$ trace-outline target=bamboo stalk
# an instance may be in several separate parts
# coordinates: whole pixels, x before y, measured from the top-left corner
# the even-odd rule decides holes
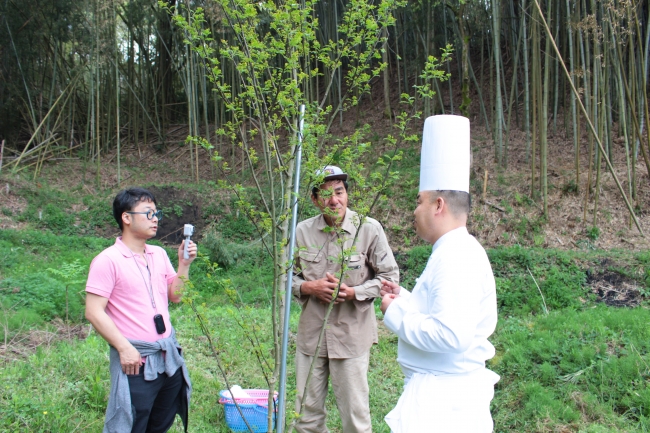
[[[621,184],[607,155],[605,155],[605,161],[615,181],[621,195],[624,200],[629,212],[634,220],[636,226],[642,236],[645,237],[645,235]],[[552,36],[545,19],[541,14],[541,9],[538,0],[533,0],[540,14],[540,19],[544,26],[550,39],[559,61],[567,77],[571,77],[562,58],[555,42],[552,38]],[[587,116],[587,122],[599,146],[601,153],[604,153],[603,145],[596,132],[592,123]],[[571,88],[575,95],[582,111],[586,116],[586,111],[575,86],[571,82]]]
[[[540,111],[541,118],[540,121],[540,173],[541,191],[543,202],[543,209],[544,217],[548,219],[548,178],[547,174],[548,168],[548,120],[550,84],[549,82],[550,78],[551,61],[550,50],[550,37],[547,37],[545,43],[544,80],[542,90],[542,105]],[[548,4],[548,19],[550,20],[552,12],[552,2]]]
[[[487,130],[488,134],[491,134],[491,129],[483,96],[480,86],[475,74],[471,63],[468,57],[468,64],[469,72],[476,88],[479,98],[479,100],[482,116],[483,114],[484,124]]]
[[[523,36],[523,32],[520,28],[520,33],[517,39],[514,62],[512,67],[513,73],[512,82],[508,106],[508,116],[506,125],[505,152],[504,165],[507,169],[508,159],[508,151],[511,128],[511,121],[512,109],[515,98],[515,94],[517,89],[517,82],[518,84],[517,74],[519,62],[519,57]],[[521,26],[523,27],[524,18],[522,18]]]
[[[34,173],[33,180],[35,181],[37,177],[40,173],[43,164],[45,160],[44,158],[40,158],[41,155],[39,155],[40,164],[37,159],[37,164]],[[63,114],[64,110],[60,110],[55,121],[53,130],[58,130],[61,123],[60,120]],[[39,151],[41,153],[47,152],[49,147],[51,143],[51,140],[47,140],[43,152]],[[50,133],[51,137],[54,134]],[[62,137],[59,139],[63,139],[63,135]]]
[[[580,49],[580,57],[583,73],[583,88],[585,95],[585,103],[587,108],[591,110],[593,106],[591,102],[590,84],[587,66],[590,62],[590,57],[589,44],[585,42],[585,38],[583,38],[582,30],[578,28],[578,37]],[[587,180],[583,210],[583,223],[586,222],[588,205],[592,186],[593,168],[594,164],[595,144],[593,134],[588,134],[588,165]],[[586,13],[586,0],[576,2],[577,7],[581,7]],[[580,21],[581,15],[580,10],[578,13],[578,18]],[[591,79],[594,79],[595,70],[591,75]],[[590,113],[584,116],[589,117]]]
[[[580,180],[580,163],[579,130],[577,123],[577,119],[575,95],[571,92],[570,96],[574,147],[574,163],[576,179],[575,183],[577,188],[579,188]],[[571,23],[571,9],[569,0],[566,0],[566,17],[567,19],[566,24],[569,49],[569,62],[571,71],[571,75],[569,79],[573,84],[575,79],[575,74],[573,37],[573,33]]]
[[[648,150],[650,150],[650,111],[648,107],[647,79],[647,64],[648,59],[644,58],[644,64],[646,65],[643,69],[643,77],[641,77],[642,89],[643,100],[644,102],[646,127],[647,137],[647,141],[646,146],[648,146]],[[643,46],[640,40],[641,36],[639,23],[638,14],[633,14],[635,19],[636,34],[641,46]],[[648,23],[648,29],[650,29],[650,20]],[[646,44],[646,57],[648,49]],[[650,33],[648,33],[649,40],[650,42]],[[640,146],[643,146],[642,142]]]
[[[496,156],[496,160],[499,166],[503,167],[504,163],[503,136],[503,110],[501,90],[501,73],[500,64],[501,60],[500,47],[500,26],[499,17],[500,13],[499,8],[500,3],[492,1],[492,15],[493,37],[493,52],[495,75],[494,79],[495,91],[495,105],[494,134]]]
[[[633,170],[631,166],[629,141],[628,122],[626,113],[627,109],[624,100],[626,93],[623,82],[623,64],[622,53],[620,49],[620,45],[616,43],[612,21],[614,19],[610,10],[609,31],[609,35],[612,42],[613,63],[612,67],[616,70],[615,78],[618,89],[619,121],[619,135],[622,128],[623,130],[628,183],[628,192],[631,198],[634,196],[633,191]],[[634,109],[633,103],[629,108]],[[627,83],[624,84],[627,88]]]
[[[114,44],[115,50],[114,49],[115,61],[114,73],[115,97],[115,121],[117,160],[117,181],[118,187],[121,182],[121,153],[120,130],[120,96],[119,73],[119,49],[117,37],[117,27],[116,10],[117,6],[114,2],[113,6],[113,10],[111,26],[113,33]]]
[[[73,81],[71,81],[61,94],[52,105],[30,138],[23,151],[17,159],[13,161],[14,167],[17,167],[20,162],[22,157],[25,153],[46,121],[54,110],[58,103],[72,85],[75,84],[79,76],[78,74]],[[72,94],[72,91],[66,97],[64,104]]]
[[[531,167],[531,177],[530,194],[533,199],[536,195],[535,175],[536,177],[536,160],[538,133],[538,118],[537,114],[538,108],[540,79],[539,72],[541,69],[539,63],[539,20],[535,19],[538,11],[534,11],[531,28],[532,38],[532,113],[532,129],[531,152],[531,157],[530,161]]]
[[[447,13],[447,9],[443,6],[442,10],[443,16],[443,25],[444,43],[446,47],[448,44]],[[452,85],[451,80],[447,80],[448,82],[448,87],[450,106],[450,112],[454,114],[454,107]],[[459,75],[461,80],[465,80],[465,76],[463,74],[463,68],[460,64],[461,62],[459,57]],[[465,58],[464,57],[466,49],[465,41],[461,41],[461,57]],[[451,77],[451,67],[449,61],[446,66],[447,66],[447,71]],[[444,114],[444,108],[443,111]]]
[[[559,90],[559,82],[558,63],[556,60],[554,63],[554,91],[553,124],[553,134],[555,135],[557,132],[557,125],[558,103],[559,98],[558,94]],[[560,15],[561,9],[558,2],[556,6],[556,20],[555,24],[556,28],[556,40],[559,39],[560,28]],[[550,20],[550,13],[551,7],[555,2],[549,2],[549,22]]]
[[[34,128],[36,125],[37,119],[33,105],[32,100],[24,73],[21,66],[20,57],[18,54],[13,38],[9,25],[9,23],[6,19],[5,22],[10,39],[13,50],[16,57],[17,65],[21,75],[26,94],[32,122]]]
[[[521,11],[522,29],[523,51],[524,81],[524,99],[525,121],[526,149],[526,162],[530,161],[531,147],[530,124],[530,87],[529,80],[528,57],[528,46],[527,41],[528,39],[526,27],[526,18],[528,14],[526,12],[526,0],[521,0]]]
[[[607,153],[601,150],[597,155],[596,164],[596,182],[594,192],[594,200],[593,219],[592,226],[597,228],[597,223],[598,209],[601,185],[602,161],[603,157],[608,157]],[[599,136],[603,135],[605,127],[605,110],[600,109],[599,114],[600,118],[599,125]],[[601,91],[601,100],[604,106],[605,93]],[[604,74],[600,74],[600,81],[602,84]]]
[[[46,161],[56,159],[58,159],[54,149],[50,149],[47,151],[52,153],[49,155],[45,154],[44,160]],[[15,174],[39,163],[39,159],[29,164],[26,164],[15,170]],[[65,148],[65,153],[69,150],[73,150],[84,145],[81,143],[76,145],[70,149]],[[34,157],[25,159],[25,162],[32,160],[38,157],[34,156]],[[77,159],[75,158],[59,158],[62,159]]]

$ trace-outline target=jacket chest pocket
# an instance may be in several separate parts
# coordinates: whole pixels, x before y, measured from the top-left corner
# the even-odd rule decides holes
[[[323,255],[321,252],[301,251],[299,252],[300,266],[303,276],[307,280],[313,280],[323,278],[325,275],[326,260],[323,259]]]
[[[348,268],[346,272],[346,276],[345,280],[347,285],[354,286],[359,285],[369,278],[367,278],[367,272],[368,270],[365,263],[365,254],[354,254],[350,256],[348,263]]]

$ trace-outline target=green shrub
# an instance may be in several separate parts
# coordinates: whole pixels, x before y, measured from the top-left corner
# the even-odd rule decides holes
[[[46,228],[56,233],[67,234],[76,234],[75,219],[74,214],[69,210],[64,211],[59,207],[50,203],[45,206],[43,210],[42,225]]]
[[[114,227],[117,232],[118,226],[112,214],[112,205],[111,201],[100,197],[90,196],[86,196],[83,201],[87,208],[79,212],[78,215],[80,222],[87,231],[89,233],[93,233],[96,228],[101,228]]]
[[[93,237],[71,236],[60,236],[52,233],[33,230],[1,230],[0,235],[0,260],[4,268],[7,263],[20,268],[26,265],[32,267],[37,263],[42,266],[51,263],[71,262],[78,258],[82,264],[89,264],[96,254],[114,243],[114,239],[106,239]]]
[[[239,263],[249,263],[254,266],[258,262],[261,255],[263,254],[261,242],[246,243],[238,242],[232,242],[225,240],[221,234],[211,229],[203,238],[201,244],[202,252],[210,257],[212,261],[218,263],[220,267],[228,270]]]
[[[220,201],[210,204],[204,207],[202,212],[205,218],[213,221],[214,229],[221,234],[224,238],[234,242],[243,240],[250,241],[258,237],[258,231],[246,215],[242,212],[234,210],[238,208],[234,197],[228,207],[224,202]]]
[[[594,226],[587,229],[587,236],[590,240],[594,241],[598,239],[600,235],[600,228],[596,226]]]
[[[530,312],[539,313],[543,311],[542,293],[548,309],[569,307],[578,308],[582,305],[580,298],[586,298],[588,290],[585,285],[586,277],[586,270],[578,266],[576,258],[570,253],[560,251],[524,248],[520,246],[515,246],[488,250],[488,256],[492,265],[497,285],[497,299],[499,310],[502,314],[526,314]]]
[[[25,275],[7,278],[0,282],[0,288],[7,302],[20,308],[31,309],[46,320],[56,317],[66,318],[66,289],[65,284],[43,271]],[[68,316],[76,322],[82,318],[84,307],[83,284],[77,284],[69,289],[68,306]]]

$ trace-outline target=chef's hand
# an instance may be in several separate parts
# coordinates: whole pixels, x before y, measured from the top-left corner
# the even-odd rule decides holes
[[[399,297],[399,295],[388,293],[383,296],[380,308],[383,314],[385,314],[387,309],[393,301]]]
[[[380,292],[380,296],[384,297],[384,295],[388,294],[392,294],[399,295],[401,288],[398,284],[387,280],[382,280],[380,279],[382,286]]]

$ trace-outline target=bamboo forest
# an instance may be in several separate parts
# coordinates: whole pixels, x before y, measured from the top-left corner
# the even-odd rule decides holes
[[[242,39],[240,26],[251,26],[263,43],[267,37],[285,45],[276,23],[296,26],[297,22],[280,22],[274,14],[278,8],[306,10],[301,20],[312,27],[302,30],[299,68],[295,68],[296,103],[318,102],[321,109],[332,106],[328,128],[342,122],[349,101],[362,99],[373,88],[382,91],[381,109],[387,119],[397,115],[400,94],[414,97],[424,116],[442,113],[461,114],[484,126],[492,138],[494,157],[500,167],[508,167],[512,130],[525,132],[525,155],[532,174],[529,194],[548,195],[549,131],[563,130],[574,144],[561,150],[562,158],[574,157],[575,188],[586,193],[585,201],[598,202],[596,190],[615,153],[624,152],[626,171],[615,180],[633,221],[639,176],[636,161],[642,161],[645,173],[650,169],[647,93],[646,89],[650,36],[649,6],[644,2],[587,0],[571,1],[392,1],[379,4],[390,15],[377,22],[372,39],[354,41],[349,47],[369,57],[350,56],[339,41],[360,28],[345,28],[347,2],[311,2],[298,5],[251,6],[245,2],[156,2],[147,0],[91,2],[6,0],[2,6],[0,109],[0,135],[5,141],[5,170],[31,166],[37,173],[45,160],[74,154],[100,165],[104,155],[117,151],[118,171],[121,147],[151,144],[167,149],[169,132],[182,126],[189,135],[205,137],[221,154],[235,155],[234,142],[215,132],[237,116],[230,104],[246,87],[237,69],[244,63],[226,52]],[[192,17],[198,7],[203,9],[202,28],[213,35],[207,43],[220,65],[219,76],[208,76],[208,61],[186,43],[188,30],[174,24],[174,15]],[[454,53],[443,69],[453,78],[444,82],[426,75],[426,61],[449,45]],[[351,82],[348,74],[363,61],[371,76],[363,86]],[[277,53],[267,62],[270,68],[283,69],[289,55]],[[186,156],[196,180],[200,172],[195,148]],[[415,88],[429,82],[436,96],[424,99]],[[254,110],[253,104],[243,99],[237,110]],[[229,89],[227,94],[215,90],[215,81]],[[235,16],[253,6],[252,16]],[[588,152],[589,158],[581,161],[580,152]],[[548,214],[547,201],[543,199],[544,213]]]

